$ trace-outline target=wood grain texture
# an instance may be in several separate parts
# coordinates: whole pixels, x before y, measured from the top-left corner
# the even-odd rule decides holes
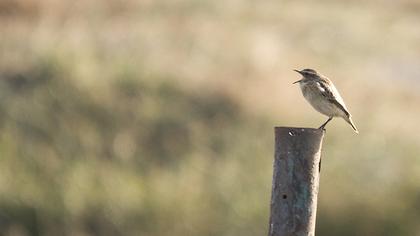
[[[319,186],[321,151],[322,143],[324,132],[318,129],[304,128],[275,127],[275,153],[272,188],[271,209],[269,229],[269,236],[315,236],[315,227],[317,203],[317,198]]]

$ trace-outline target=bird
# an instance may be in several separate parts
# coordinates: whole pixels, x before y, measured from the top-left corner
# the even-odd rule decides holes
[[[293,70],[302,75],[303,78],[293,83],[294,84],[299,83],[302,93],[305,98],[312,106],[316,110],[324,115],[328,116],[328,120],[319,127],[319,129],[325,130],[325,126],[335,117],[340,117],[344,119],[352,128],[356,133],[359,133],[353,121],[352,122],[352,117],[338,91],[330,79],[323,75],[312,69],[295,70],[297,69]]]

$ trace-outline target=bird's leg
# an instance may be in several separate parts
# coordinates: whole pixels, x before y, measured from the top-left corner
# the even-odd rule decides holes
[[[333,118],[334,117],[329,117],[327,121],[318,128],[319,129],[326,130],[324,129],[328,122],[330,122]]]

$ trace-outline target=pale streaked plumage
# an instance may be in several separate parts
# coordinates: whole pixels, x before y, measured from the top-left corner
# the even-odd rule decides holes
[[[330,118],[319,128],[324,128],[327,123],[334,117],[342,117],[346,122],[350,124],[355,132],[358,133],[358,131],[353,122],[350,114],[343,100],[338,91],[330,80],[326,77],[318,73],[312,69],[305,69],[301,71],[297,70],[294,71],[300,73],[304,78],[294,83],[299,83],[299,84],[303,94],[306,99],[316,110]]]

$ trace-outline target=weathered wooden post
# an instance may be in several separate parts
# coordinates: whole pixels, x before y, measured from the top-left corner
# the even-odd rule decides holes
[[[318,129],[305,128],[275,127],[275,154],[273,174],[269,236],[315,236],[315,227],[317,203],[317,198],[319,186],[319,179],[321,163],[321,149],[324,132]]]

